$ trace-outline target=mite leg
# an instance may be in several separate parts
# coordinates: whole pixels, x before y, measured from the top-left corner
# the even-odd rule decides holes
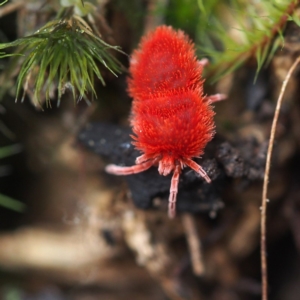
[[[221,101],[227,98],[228,97],[224,94],[217,94],[213,95],[207,96],[207,100],[211,103],[212,103],[216,102]]]
[[[204,59],[198,60],[198,64],[202,65],[204,67],[208,65],[209,65],[209,60],[206,58],[202,58]]]
[[[159,156],[156,155],[155,157],[154,155],[152,156],[146,155],[148,154],[144,154],[136,158],[135,162],[136,164],[140,164],[146,162],[146,161],[155,159]]]
[[[145,162],[149,160],[149,156],[148,158],[147,155],[144,154],[136,158],[135,162],[136,164],[140,164]]]
[[[207,174],[201,166],[199,165],[194,161],[190,159],[187,158],[183,160],[184,163],[192,169],[203,177],[206,181],[206,182],[211,183],[211,180]]]
[[[178,186],[181,169],[181,165],[177,164],[174,171],[171,182],[169,199],[168,206],[168,212],[169,218],[174,218],[176,214],[176,202],[178,190]]]
[[[128,167],[119,166],[112,164],[106,166],[105,171],[108,173],[116,175],[127,175],[139,173],[144,171],[148,169],[159,161],[159,157],[156,158],[151,160],[149,160],[143,163]]]

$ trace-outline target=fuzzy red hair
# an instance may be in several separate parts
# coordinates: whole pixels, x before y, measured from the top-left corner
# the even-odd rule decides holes
[[[125,175],[137,173],[147,170],[152,166],[158,164],[158,170],[161,175],[167,175],[173,172],[170,190],[169,203],[169,216],[174,217],[179,178],[182,169],[187,165],[203,177],[209,183],[210,179],[204,170],[192,158],[201,156],[206,145],[214,137],[214,123],[213,119],[214,113],[211,106],[212,102],[222,100],[225,96],[219,94],[207,97],[203,95],[203,86],[202,71],[208,60],[197,60],[194,49],[194,45],[182,31],[176,31],[170,27],[160,26],[153,32],[144,37],[139,45],[139,49],[134,52],[130,61],[130,72],[131,76],[128,80],[128,92],[133,97],[132,110],[130,120],[134,135],[132,135],[135,147],[143,153],[136,161],[136,165],[129,167],[122,167],[111,165],[106,167],[107,172],[118,175]]]
[[[203,101],[203,97],[198,91],[188,90],[183,93],[174,92],[166,94],[157,98],[155,97],[150,100],[134,101],[132,108],[131,124],[135,135],[133,144],[146,155],[152,156],[158,153],[165,155],[170,155],[176,160],[186,157],[197,157],[203,154],[203,150],[206,145],[212,138],[214,134],[214,123],[213,119],[214,113],[211,107],[207,101]]]
[[[135,50],[131,58],[129,72],[130,70],[131,77],[128,81],[129,86],[128,90],[131,97],[136,100],[145,100],[157,93],[164,93],[173,90],[202,89],[203,80],[201,78],[203,67],[196,58],[195,54],[194,45],[181,30],[176,32],[172,27],[160,26],[154,31],[143,37],[138,50]]]

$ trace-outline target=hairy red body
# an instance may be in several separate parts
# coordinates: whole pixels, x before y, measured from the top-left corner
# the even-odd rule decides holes
[[[131,123],[135,136],[132,137],[135,139],[134,145],[146,155],[152,156],[159,154],[163,156],[170,156],[177,160],[183,157],[196,157],[202,154],[205,146],[212,139],[214,132],[213,112],[208,102],[203,100],[199,91],[188,90],[180,93],[172,93],[156,98],[140,101],[134,101],[132,109]]]
[[[194,45],[182,31],[176,31],[170,27],[160,26],[153,32],[143,38],[138,50],[133,53],[130,63],[129,93],[133,97],[132,110],[130,120],[134,135],[133,136],[135,147],[143,153],[136,161],[136,165],[129,167],[122,167],[111,165],[106,167],[107,172],[118,175],[127,175],[141,172],[158,163],[158,170],[161,175],[167,175],[174,171],[171,183],[169,202],[169,216],[174,217],[179,178],[182,168],[189,166],[209,182],[209,178],[205,171],[191,159],[201,155],[206,145],[214,136],[214,123],[213,119],[214,113],[210,103],[226,98],[220,94],[209,96],[203,96],[203,82],[202,75],[203,67],[207,64],[207,60],[198,61],[195,55]]]
[[[194,45],[182,31],[175,32],[171,27],[164,26],[160,26],[152,33],[143,38],[139,47],[133,54],[130,63],[130,69],[131,79],[129,79],[129,94],[136,100],[145,100],[155,96],[152,94],[169,92],[175,90],[199,89],[199,91],[202,95],[202,89],[203,81],[201,77],[203,69],[203,64],[199,64],[195,55]]]

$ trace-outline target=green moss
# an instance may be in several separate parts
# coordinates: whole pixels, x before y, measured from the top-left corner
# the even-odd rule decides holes
[[[74,100],[79,100],[85,97],[88,92],[92,92],[96,96],[94,88],[94,74],[98,77],[104,86],[105,83],[102,74],[98,67],[98,63],[111,72],[116,76],[121,72],[121,65],[109,51],[113,50],[121,52],[120,47],[109,45],[96,35],[82,18],[73,14],[72,16],[52,21],[48,23],[34,34],[17,40],[13,42],[0,44],[0,49],[4,49],[12,47],[17,47],[16,55],[13,59],[12,65],[16,65],[16,61],[22,61],[21,67],[17,81],[17,85],[16,100],[20,97],[22,87],[24,87],[24,92],[21,98],[23,101],[29,82],[33,82],[34,88],[34,103],[42,105],[41,100],[45,96],[46,102],[50,105],[51,92],[53,91],[53,86],[57,86],[58,94],[57,98],[59,105],[62,95],[66,89],[70,89],[73,95]],[[2,57],[10,56],[2,52]]]
[[[288,20],[293,20],[299,23],[299,20],[293,15],[298,1],[283,0],[247,1],[238,0],[224,1],[206,1],[198,0],[199,6],[202,13],[201,17],[199,21],[197,42],[200,45],[201,53],[210,57],[212,61],[209,71],[214,81],[233,71],[252,57],[256,58],[257,64],[257,72],[271,59],[278,47],[283,47],[283,31]]]

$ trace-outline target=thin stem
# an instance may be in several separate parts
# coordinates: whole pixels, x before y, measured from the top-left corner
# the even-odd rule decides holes
[[[268,287],[267,264],[267,259],[266,234],[267,230],[266,225],[266,216],[268,199],[267,198],[267,194],[269,179],[270,166],[275,136],[276,128],[281,107],[282,101],[287,85],[294,70],[300,61],[300,55],[295,61],[289,70],[283,82],[277,102],[273,120],[271,130],[268,149],[267,153],[263,187],[262,195],[261,216],[261,262],[262,284],[262,300],[268,300]]]
[[[24,6],[24,2],[23,1],[20,1],[16,2],[10,3],[6,5],[0,9],[0,18],[17,10]],[[4,3],[0,3],[0,6],[6,3],[7,1],[2,2]]]
[[[205,272],[204,262],[203,257],[201,243],[201,241],[198,235],[196,222],[195,221],[194,217],[190,214],[186,213],[182,215],[182,221],[184,228],[187,240],[190,253],[191,257],[192,265],[194,274],[198,276],[203,276]]]

